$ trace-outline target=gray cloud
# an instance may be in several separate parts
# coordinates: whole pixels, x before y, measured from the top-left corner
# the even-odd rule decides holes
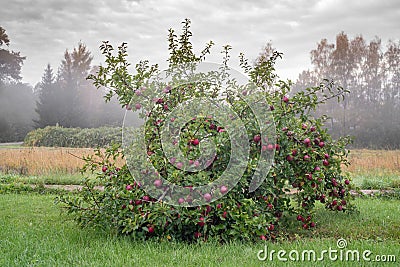
[[[94,63],[99,64],[102,60],[98,47],[103,39],[117,45],[124,41],[128,42],[130,58],[133,64],[142,59],[149,59],[153,63],[163,63],[168,56],[167,45],[167,29],[172,27],[180,31],[182,19],[188,18],[192,19],[193,43],[195,50],[199,51],[210,39],[217,43],[209,60],[218,62],[221,58],[220,51],[222,46],[226,44],[232,45],[232,67],[237,67],[237,55],[243,51],[251,59],[256,57],[265,43],[271,39],[276,48],[285,54],[284,60],[278,64],[278,70],[283,78],[296,78],[298,73],[309,66],[309,53],[323,37],[333,43],[337,33],[344,31],[351,36],[362,34],[368,41],[378,35],[384,41],[399,38],[398,16],[400,18],[400,1],[358,1],[332,0],[266,1],[258,0],[236,1],[205,0],[201,1],[189,0],[122,0],[110,1],[104,0],[94,1],[67,0],[49,1],[45,0],[29,1],[20,0],[14,1],[0,0],[0,25],[6,29],[11,41],[11,48],[27,56],[23,71],[24,81],[34,84],[39,81],[47,63],[51,63],[53,67],[57,68],[65,50],[73,48],[80,41],[84,42],[92,52],[95,57]]]

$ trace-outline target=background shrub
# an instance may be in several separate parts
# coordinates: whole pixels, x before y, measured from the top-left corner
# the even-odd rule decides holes
[[[65,128],[57,126],[47,126],[47,127],[34,130],[28,133],[24,141],[24,145],[29,146],[63,147],[79,147],[86,148],[103,147],[113,143],[121,143],[121,128],[108,127],[92,128],[87,128],[83,129],[79,128]]]

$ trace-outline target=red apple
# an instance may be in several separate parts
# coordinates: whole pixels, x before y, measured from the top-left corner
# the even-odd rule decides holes
[[[329,164],[329,161],[325,159],[323,161],[323,165],[326,166],[330,165]]]
[[[171,86],[167,85],[169,86],[166,86],[163,90],[164,93],[166,93],[170,92],[171,88]]]
[[[185,201],[185,199],[183,198],[179,198],[178,201],[179,204],[183,204]]]
[[[154,233],[154,229],[151,225],[149,228],[148,226],[148,231],[150,234]]]
[[[321,142],[318,143],[320,144],[318,144],[320,148],[323,148],[325,144],[324,143],[322,140]]]
[[[257,143],[261,141],[261,136],[260,135],[256,135],[253,137],[253,141]]]
[[[141,104],[139,103],[135,104],[136,111],[137,109],[138,111],[141,107]]]
[[[212,209],[212,207],[208,205],[207,207],[206,205],[206,213],[210,213]]]
[[[310,156],[309,155],[305,155],[303,158],[304,161],[309,161],[310,160]]]
[[[268,239],[264,236],[266,235],[262,235],[261,234],[260,239],[265,241],[266,240]]]
[[[154,184],[156,187],[160,187],[162,185],[162,181],[160,179],[156,179],[154,182]]]
[[[194,139],[190,142],[195,146],[199,145],[199,139],[195,138],[197,139]]]
[[[207,193],[203,195],[203,197],[208,203],[212,198],[212,197],[210,193]]]
[[[273,231],[274,229],[274,224],[270,224],[268,227],[268,229],[269,231]]]
[[[144,195],[142,199],[145,201],[150,201],[150,197],[146,195],[145,197]]]
[[[289,98],[287,96],[283,96],[282,101],[286,103],[290,102],[289,101]]]
[[[176,162],[176,158],[174,157],[172,158],[168,161],[172,164],[174,164]]]
[[[303,142],[306,146],[309,146],[311,142],[309,138],[305,138]]]
[[[197,224],[201,227],[203,227],[205,224],[204,219],[205,218],[201,217],[198,219],[200,220]]]
[[[131,186],[130,184],[126,186],[126,190],[130,191],[131,190],[133,189],[132,184]]]
[[[350,183],[350,182],[347,178],[345,181],[346,186],[347,185],[351,184]]]
[[[320,140],[319,138],[315,138],[314,140],[314,144],[317,145],[319,144]]]
[[[224,186],[221,186],[220,190],[221,194],[224,194],[228,192],[228,188],[227,187],[223,185]]]
[[[103,166],[102,168],[102,172],[106,172],[108,170],[107,166]]]

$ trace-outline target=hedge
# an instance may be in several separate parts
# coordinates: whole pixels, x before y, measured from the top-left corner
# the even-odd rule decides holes
[[[83,128],[85,129],[77,128],[67,128],[56,126],[48,126],[44,128],[39,128],[28,133],[24,140],[24,145],[29,146],[63,147],[93,147],[103,147],[112,143],[121,143],[122,129],[117,127]]]

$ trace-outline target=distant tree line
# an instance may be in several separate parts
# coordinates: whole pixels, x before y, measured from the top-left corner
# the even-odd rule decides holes
[[[0,142],[19,140],[23,139],[26,133],[32,129],[32,120],[34,112],[34,97],[32,89],[29,85],[20,83],[21,78],[20,74],[22,65],[25,58],[18,53],[9,49],[10,40],[4,29],[0,26]]]
[[[104,92],[99,92],[86,77],[92,72],[96,72],[96,67],[91,67],[92,57],[84,44],[79,43],[78,47],[74,48],[72,52],[65,51],[63,59],[56,75],[50,65],[47,65],[41,81],[35,86],[34,91],[38,98],[35,111],[38,115],[38,119],[34,119],[35,124],[35,128],[43,128],[50,125],[57,125],[65,127],[72,127],[89,128],[98,127],[106,125],[111,126],[121,126],[123,115],[121,107],[115,102],[105,103],[103,96]]]
[[[22,141],[27,133],[33,129],[56,125],[67,127],[73,127],[90,128],[104,126],[121,126],[123,117],[123,111],[116,101],[105,103],[103,98],[104,92],[100,92],[85,78],[92,72],[96,72],[96,67],[92,66],[92,56],[83,43],[79,43],[70,53],[67,49],[56,74],[49,64],[45,69],[41,81],[33,88],[28,84],[21,83],[21,68],[25,59],[19,52],[9,50],[10,41],[4,29],[0,26],[0,142]]]
[[[384,49],[378,36],[369,43],[360,35],[351,39],[342,31],[336,37],[336,43],[329,43],[327,39],[323,39],[318,43],[317,48],[311,51],[311,61],[313,68],[302,72],[294,85],[297,91],[311,86],[315,86],[324,79],[332,80],[350,91],[344,102],[338,103],[333,99],[315,111],[319,114],[326,114],[331,117],[330,122],[327,126],[334,136],[345,135],[354,136],[353,147],[367,147],[377,149],[400,148],[400,42],[389,41]]]

